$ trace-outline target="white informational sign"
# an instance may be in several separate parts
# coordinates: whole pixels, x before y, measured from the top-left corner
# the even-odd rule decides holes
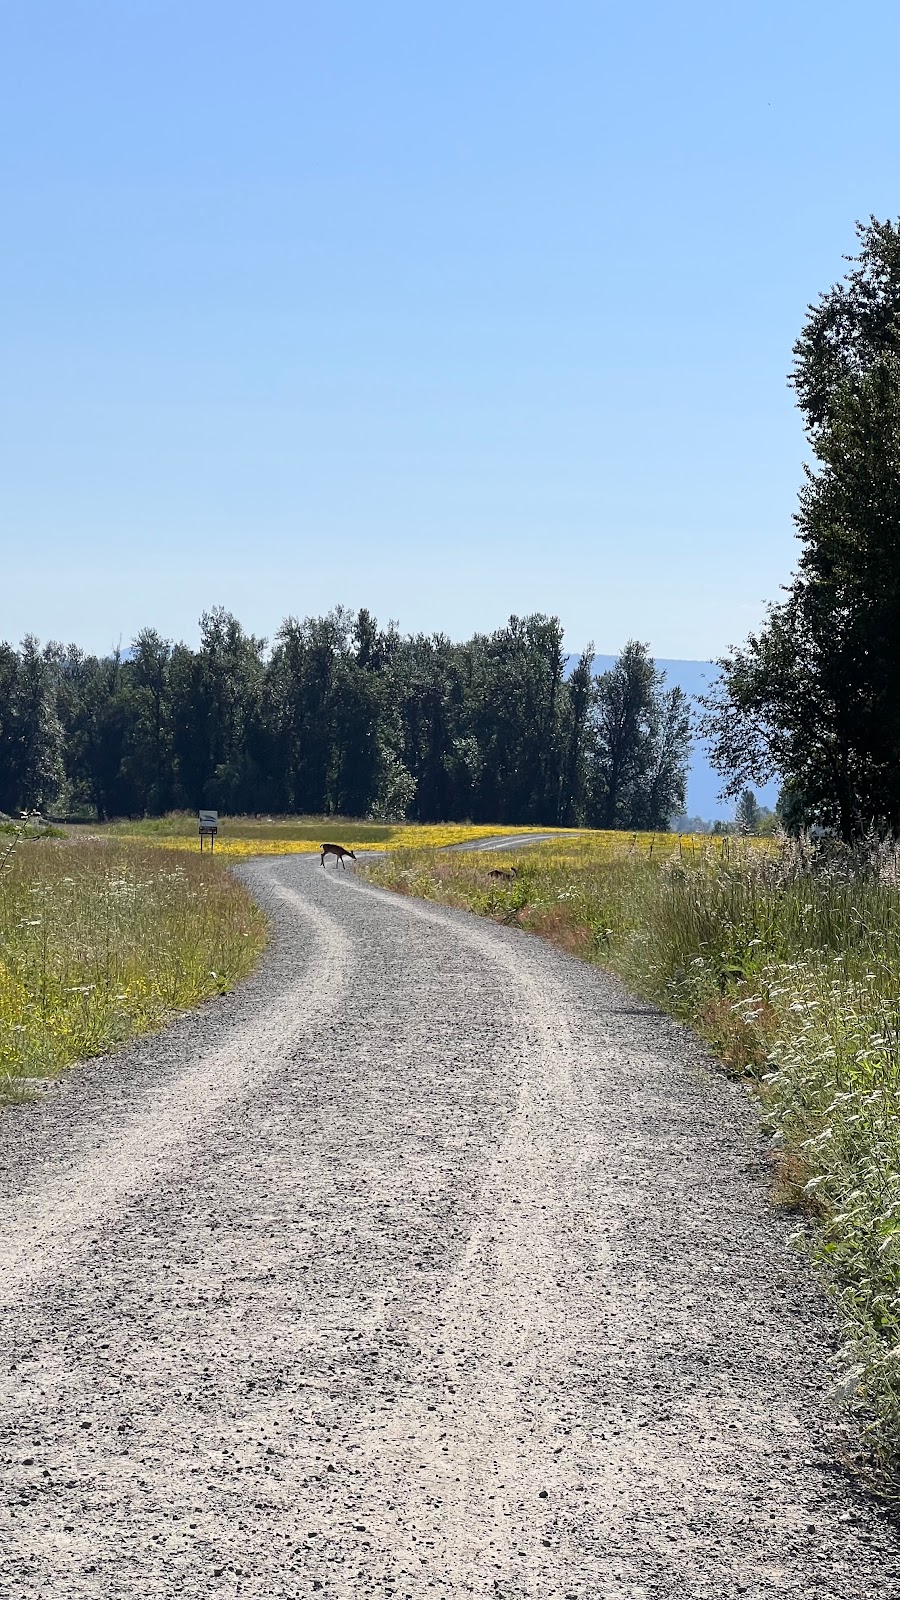
[[[211,810],[199,810],[199,831],[213,830],[217,830],[218,824],[218,815],[217,811]]]

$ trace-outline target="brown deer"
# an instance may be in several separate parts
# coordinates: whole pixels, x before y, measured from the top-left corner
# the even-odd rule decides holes
[[[344,858],[348,856],[356,862],[355,854],[352,849],[348,849],[339,844],[333,843],[320,844],[321,858],[321,863],[324,870],[325,856],[328,854],[333,854],[345,870]]]

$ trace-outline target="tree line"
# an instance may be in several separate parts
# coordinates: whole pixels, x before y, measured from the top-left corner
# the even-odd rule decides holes
[[[270,647],[222,608],[203,614],[197,650],[144,628],[128,650],[103,657],[27,637],[18,649],[0,644],[0,811],[40,808],[103,819],[209,806],[227,813],[305,813],[394,818],[665,829],[672,815],[683,811],[691,736],[688,700],[679,688],[667,688],[645,645],[631,640],[608,673],[593,677],[591,645],[568,672],[559,620],[541,615],[510,619],[505,627],[458,644],[441,635],[402,635],[393,624],[383,629],[369,612],[337,609],[325,616],[284,620]]]

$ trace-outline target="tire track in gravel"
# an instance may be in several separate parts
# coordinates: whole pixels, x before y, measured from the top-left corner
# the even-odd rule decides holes
[[[393,1410],[390,1430],[369,1436],[369,1471],[374,1475],[383,1456],[390,1462],[379,1519],[390,1522],[390,1504],[404,1507],[384,1581],[396,1572],[415,1582],[419,1530],[434,1523],[433,1562],[452,1592],[489,1593],[504,1572],[518,1571],[523,1594],[552,1594],[564,1576],[552,1545],[534,1539],[534,1512],[545,1495],[546,1457],[553,1451],[554,1415],[547,1409],[542,1373],[562,1361],[572,1335],[558,1314],[553,1290],[564,1267],[546,1220],[555,1200],[560,1158],[567,1163],[572,1156],[559,1137],[560,1118],[572,1119],[571,1032],[560,999],[545,987],[540,992],[517,959],[474,922],[454,927],[483,960],[500,968],[508,982],[505,1040],[523,1062],[514,1108],[486,1167],[473,1209],[473,1222],[460,1259],[423,1320],[422,1335],[437,1343],[440,1404],[419,1396]],[[403,914],[433,926],[441,914],[403,902]],[[522,1387],[532,1390],[527,1412],[527,1440],[523,1431]],[[512,1506],[528,1508],[522,1518]]]
[[[63,1255],[73,1258],[84,1245],[86,1236],[99,1219],[108,1221],[119,1203],[148,1186],[196,1125],[207,1120],[275,1068],[295,1034],[303,1029],[312,1014],[336,1005],[349,967],[349,944],[338,923],[290,889],[274,883],[271,893],[292,907],[316,931],[304,988],[293,995],[289,1013],[280,1001],[256,1011],[251,1022],[232,1030],[224,1045],[199,1061],[191,1060],[185,1073],[121,1121],[117,1119],[94,1143],[96,1148],[47,1192],[41,1187],[17,1196],[0,1214],[3,1247],[0,1256],[0,1304],[13,1302],[31,1280],[46,1270],[60,1271]]]
[[[832,1325],[811,1276],[785,1245],[789,1224],[770,1211],[754,1113],[741,1090],[711,1072],[687,1032],[625,994],[613,980],[518,932],[382,892],[292,856],[242,869],[275,921],[276,939],[258,974],[236,992],[122,1053],[72,1072],[48,1099],[2,1118],[0,1447],[8,1492],[0,1542],[0,1600],[204,1600],[469,1596],[484,1600],[716,1600],[734,1594],[814,1600],[886,1600],[900,1589],[900,1541],[890,1521],[836,1467],[843,1432],[825,1400]]]

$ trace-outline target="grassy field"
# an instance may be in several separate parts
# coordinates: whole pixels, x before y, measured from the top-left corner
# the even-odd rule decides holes
[[[214,854],[238,859],[254,855],[317,852],[321,842],[337,842],[355,851],[442,847],[489,837],[548,832],[544,829],[462,824],[429,825],[373,823],[339,817],[221,817]],[[103,835],[133,839],[172,849],[199,851],[196,813],[174,813],[161,818],[108,824],[98,831]]]
[[[798,1209],[799,1232],[825,1267],[847,1332],[837,1384],[863,1413],[876,1456],[896,1473],[900,1468],[900,855],[892,848],[874,846],[858,853],[751,841],[663,841],[619,835],[589,836],[535,846],[520,854],[436,857],[402,851],[366,867],[367,877],[396,890],[459,905],[547,937],[571,952],[617,970],[631,987],[692,1024],[733,1070],[745,1074],[757,1087],[771,1144],[777,1199]],[[516,877],[490,878],[491,868],[507,872],[515,864]]]
[[[148,846],[121,839],[77,836],[60,840],[46,838],[21,842],[0,873],[0,1099],[20,1098],[35,1082],[51,1078],[72,1061],[113,1048],[137,1033],[160,1026],[170,1015],[229,988],[252,969],[267,939],[267,922],[243,887],[223,866],[205,857],[168,859]]]

